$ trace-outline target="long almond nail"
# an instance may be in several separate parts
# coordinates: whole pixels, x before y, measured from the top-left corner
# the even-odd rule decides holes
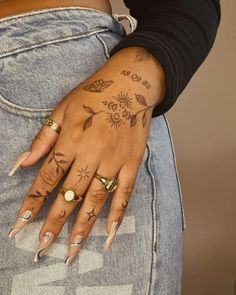
[[[119,227],[119,223],[116,221],[114,221],[111,226],[111,229],[110,229],[108,237],[104,245],[104,250],[107,251],[110,247]]]
[[[78,235],[75,236],[74,240],[69,246],[68,252],[67,255],[65,262],[68,265],[70,265],[73,260],[80,251],[80,250],[82,246],[83,240],[83,236],[78,234]]]
[[[20,216],[19,216],[17,221],[10,231],[8,235],[10,238],[15,237],[18,232],[28,223],[32,216],[32,212],[29,210],[24,211]]]
[[[12,176],[15,172],[21,165],[25,159],[29,156],[30,152],[31,151],[27,151],[25,152],[19,156],[17,160],[15,161],[10,169],[9,174],[8,172],[8,176]]]
[[[34,262],[38,262],[43,256],[46,252],[46,251],[52,243],[54,236],[54,234],[50,232],[45,232],[42,236],[40,242],[40,243],[36,252],[33,260]]]

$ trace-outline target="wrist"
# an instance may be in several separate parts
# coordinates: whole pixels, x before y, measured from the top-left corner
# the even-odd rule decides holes
[[[113,76],[120,76],[121,80],[121,83],[125,83],[129,81],[131,86],[132,86],[132,90],[140,92],[141,91],[143,95],[147,97],[149,103],[158,105],[162,101],[165,94],[166,89],[165,80],[165,76],[163,68],[156,58],[151,55],[145,48],[132,46],[120,50],[110,58],[106,64],[104,64],[103,69],[104,70],[112,71]]]

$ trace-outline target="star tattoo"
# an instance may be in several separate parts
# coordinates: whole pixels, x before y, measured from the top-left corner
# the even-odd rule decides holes
[[[87,212],[86,214],[88,214],[89,218],[88,216],[88,221],[93,217],[97,216],[94,214],[95,207],[94,207],[91,212]]]

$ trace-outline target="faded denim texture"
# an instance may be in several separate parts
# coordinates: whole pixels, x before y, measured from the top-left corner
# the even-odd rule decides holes
[[[182,235],[185,223],[181,191],[179,183],[174,151],[167,119],[164,115],[152,119],[149,136],[130,202],[127,208],[124,220],[108,253],[103,253],[102,246],[106,238],[105,223],[112,195],[108,199],[95,225],[85,246],[72,266],[66,266],[64,262],[67,248],[69,232],[79,208],[74,213],[64,227],[56,241],[39,264],[34,264],[32,260],[38,241],[38,234],[48,210],[56,195],[57,188],[44,205],[38,217],[12,240],[8,238],[8,233],[15,220],[23,198],[34,178],[43,160],[32,167],[20,169],[12,177],[6,176],[10,166],[20,153],[28,149],[31,142],[41,126],[43,119],[49,115],[52,108],[77,85],[101,67],[109,57],[109,52],[126,33],[117,15],[111,15],[92,9],[77,7],[65,7],[40,10],[0,19],[0,140],[1,162],[0,220],[1,224],[0,239],[0,294],[5,295],[63,295],[177,295],[181,293],[182,260]],[[135,20],[131,21],[131,29],[134,29]]]

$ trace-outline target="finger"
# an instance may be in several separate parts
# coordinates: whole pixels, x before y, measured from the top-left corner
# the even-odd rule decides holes
[[[68,266],[73,261],[76,256],[80,251],[82,244],[87,238],[89,234],[107,199],[109,193],[104,189],[100,181],[94,177],[93,178],[85,196],[84,201],[77,217],[70,236],[69,243],[69,247],[67,255],[65,262]],[[113,167],[108,164],[106,165],[99,165],[97,172],[99,174],[106,177],[114,177],[118,172],[118,168]]]
[[[47,155],[55,144],[58,138],[58,133],[49,127],[45,125],[43,125],[35,137],[31,144],[30,149],[19,156],[18,158],[13,164],[8,174],[11,177],[19,167],[25,167],[30,166],[36,163],[40,159],[44,156]],[[50,117],[57,123],[62,127],[64,114],[66,107],[66,103],[64,102],[59,104],[58,104],[51,114]]]
[[[64,140],[62,144],[59,143],[55,146],[46,159],[40,169],[35,179],[25,197],[20,208],[17,221],[12,228],[9,234],[9,238],[15,236],[22,228],[36,217],[46,198],[59,182],[62,177],[66,172],[70,166],[73,160],[74,155],[72,151],[64,152],[66,144]]]
[[[110,247],[123,220],[125,213],[127,207],[132,193],[133,187],[135,183],[136,178],[138,169],[132,163],[132,167],[129,167],[126,163],[120,170],[118,176],[118,184],[117,188],[114,193],[111,204],[106,223],[106,228],[108,233],[108,237],[103,246],[104,251],[107,251]]]
[[[33,261],[37,262],[43,256],[52,244],[60,232],[65,223],[73,211],[83,199],[83,197],[92,179],[94,174],[97,169],[98,164],[91,158],[86,159],[76,158],[65,181],[62,186],[64,188],[69,189],[76,193],[80,198],[77,200],[70,201],[66,201],[63,194],[59,192],[53,204],[48,213],[43,226],[40,232],[39,237],[40,241]]]

